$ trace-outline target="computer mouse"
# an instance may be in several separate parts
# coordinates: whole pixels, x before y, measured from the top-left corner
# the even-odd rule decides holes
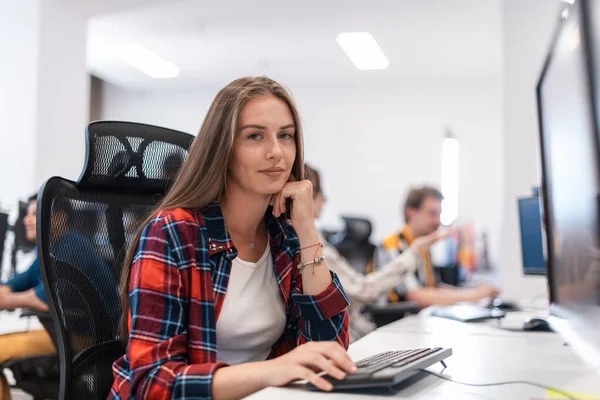
[[[552,328],[551,330],[549,323],[543,318],[537,317],[533,317],[523,323],[523,328],[522,326],[523,331],[541,331],[552,332]]]
[[[516,303],[508,301],[505,301],[499,298],[493,298],[488,305],[488,308],[497,308],[504,311],[519,311],[520,309],[518,305]]]

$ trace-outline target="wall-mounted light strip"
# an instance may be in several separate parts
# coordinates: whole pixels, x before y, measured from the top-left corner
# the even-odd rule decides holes
[[[448,130],[442,144],[442,182],[441,187],[442,193],[445,197],[442,203],[441,223],[445,225],[450,225],[457,219],[458,215],[459,187],[459,142]]]

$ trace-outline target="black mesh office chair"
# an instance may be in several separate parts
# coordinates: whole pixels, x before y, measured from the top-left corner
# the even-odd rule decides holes
[[[368,240],[372,232],[372,224],[368,219],[346,216],[340,216],[344,222],[344,228],[340,231],[330,237],[329,241],[338,251],[341,255],[345,257],[353,268],[362,273],[367,273],[375,252],[376,247]]]
[[[173,177],[186,155],[193,136],[180,132],[148,125],[119,122],[95,122],[88,125],[86,141],[86,158],[83,171],[76,183],[59,177],[50,178],[42,187],[38,199],[38,245],[42,275],[49,300],[50,312],[57,330],[57,338],[60,363],[59,399],[106,399],[113,381],[112,363],[124,353],[123,343],[119,340],[119,324],[121,309],[118,286],[125,251],[139,226],[163,196]],[[178,160],[179,166],[171,165],[172,160]]]

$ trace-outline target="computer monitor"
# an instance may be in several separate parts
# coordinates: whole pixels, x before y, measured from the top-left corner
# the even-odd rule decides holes
[[[552,41],[537,87],[538,115],[539,120],[542,168],[542,190],[548,266],[547,272],[551,305],[549,322],[584,359],[600,371],[600,163],[598,96],[599,77],[597,69],[600,64],[597,60],[600,42],[600,17],[598,6],[592,1],[578,0],[572,5],[566,5]]]
[[[540,200],[538,196],[532,197],[518,198],[518,208],[520,227],[521,247],[523,271],[524,275],[546,275],[546,260],[544,255]]]
[[[7,233],[9,229],[9,225],[8,221],[9,215],[5,213],[0,213],[0,279],[3,275],[4,257],[5,244]]]

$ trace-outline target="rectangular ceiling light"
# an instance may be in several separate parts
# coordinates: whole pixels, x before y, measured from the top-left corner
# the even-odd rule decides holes
[[[361,70],[381,70],[386,69],[389,65],[389,61],[371,34],[367,32],[345,32],[337,35],[337,42],[357,68]]]
[[[178,76],[180,71],[179,67],[158,55],[138,44],[134,43],[129,43],[117,49],[117,54],[121,60],[149,76],[156,79],[169,78],[174,78]]]

